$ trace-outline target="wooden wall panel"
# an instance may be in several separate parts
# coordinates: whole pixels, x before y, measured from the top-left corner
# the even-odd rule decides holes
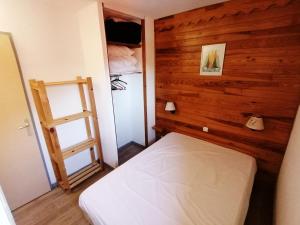
[[[194,10],[163,18],[155,21],[156,69],[156,126],[190,135],[241,151],[257,158],[259,168],[277,174],[286,147],[297,108],[300,102],[300,0],[235,0]],[[216,43],[226,43],[226,49],[222,77],[213,77],[199,76],[200,64],[201,46]],[[265,131],[257,132],[247,129],[244,125],[251,114],[259,114],[264,117],[265,125]],[[165,101],[175,101],[177,109],[176,114],[170,114],[164,111]],[[209,133],[202,132],[203,126],[209,126]]]

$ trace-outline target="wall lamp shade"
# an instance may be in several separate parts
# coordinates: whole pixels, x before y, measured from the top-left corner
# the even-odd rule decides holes
[[[259,116],[251,116],[248,121],[247,120],[246,127],[247,127],[253,130],[257,130],[259,131],[264,130],[264,125],[263,118]]]
[[[170,112],[175,113],[176,109],[174,102],[167,102],[165,107],[165,111],[166,111]]]

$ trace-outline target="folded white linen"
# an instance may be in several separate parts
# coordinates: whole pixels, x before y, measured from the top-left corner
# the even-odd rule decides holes
[[[111,74],[122,73],[128,73],[137,72],[137,60],[135,57],[131,56],[109,56],[109,69]]]
[[[108,46],[108,54],[109,58],[111,56],[132,56],[135,52],[135,51],[125,46],[109,45]]]

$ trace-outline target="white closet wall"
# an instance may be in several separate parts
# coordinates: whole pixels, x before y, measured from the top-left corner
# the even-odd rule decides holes
[[[126,13],[126,14],[145,19],[145,32],[146,54],[146,75],[147,97],[147,112],[148,134],[148,142],[152,144],[155,140],[155,132],[152,128],[155,124],[155,51],[154,42],[155,44],[154,37],[154,19],[140,11],[135,10],[134,7],[129,7],[124,4],[119,4],[119,1],[106,0],[102,0],[105,6],[110,9]]]
[[[116,90],[112,91],[114,110],[115,121],[117,141],[118,148],[119,148],[132,141],[145,146],[145,138],[144,115],[144,109],[143,86],[143,73],[133,73],[135,74],[123,75],[119,78],[127,83],[126,90]],[[138,59],[137,71],[142,71],[142,48],[136,48],[134,56]]]

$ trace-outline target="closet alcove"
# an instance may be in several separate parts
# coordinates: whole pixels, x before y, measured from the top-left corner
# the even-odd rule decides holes
[[[111,83],[113,106],[117,144],[119,153],[125,147],[129,145],[137,145],[145,147],[148,145],[147,122],[146,82],[145,59],[145,40],[144,19],[142,19],[104,7],[103,11],[105,22],[105,29],[107,45],[109,72]]]

